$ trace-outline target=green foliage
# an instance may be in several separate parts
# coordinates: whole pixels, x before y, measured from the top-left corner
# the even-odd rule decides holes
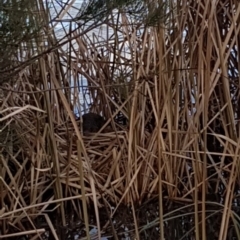
[[[169,5],[167,1],[161,3],[157,2],[148,2],[141,0],[89,0],[86,4],[86,2],[83,3],[78,15],[78,20],[83,20],[86,22],[92,20],[96,22],[103,21],[107,20],[108,16],[115,10],[119,10],[120,12],[124,12],[132,17],[135,23],[141,23],[150,26],[155,26],[166,21],[169,16],[170,11],[169,10]]]
[[[36,16],[35,5],[35,0],[0,0],[0,71],[6,70],[8,68],[19,58],[18,51],[22,46],[23,43],[28,43],[39,34],[40,26],[37,20],[39,16]]]

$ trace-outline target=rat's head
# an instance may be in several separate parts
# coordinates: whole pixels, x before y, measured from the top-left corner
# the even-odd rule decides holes
[[[83,120],[83,132],[86,133],[91,133],[98,132],[103,126],[106,122],[103,117],[98,114],[94,113],[87,113],[82,116]]]

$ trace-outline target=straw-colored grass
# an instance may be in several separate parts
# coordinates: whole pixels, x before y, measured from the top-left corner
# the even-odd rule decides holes
[[[240,220],[238,215],[239,201],[239,100],[239,56],[240,6],[237,1],[224,1],[218,2],[210,1],[188,1],[183,4],[177,3],[166,24],[153,27],[135,26],[126,13],[119,13],[119,21],[117,26],[113,16],[106,23],[107,38],[103,39],[94,29],[94,25],[88,28],[81,26],[74,29],[70,22],[69,32],[59,43],[51,30],[45,32],[49,46],[37,45],[37,50],[26,48],[30,55],[37,54],[22,69],[15,84],[5,84],[1,86],[1,112],[0,199],[0,238],[29,234],[34,239],[41,238],[46,229],[52,233],[56,239],[61,239],[60,234],[54,232],[56,217],[59,225],[68,225],[69,205],[75,217],[84,221],[87,239],[90,239],[90,221],[89,208],[94,210],[94,222],[99,230],[96,239],[100,237],[103,226],[101,215],[102,207],[108,214],[108,224],[115,239],[118,239],[114,223],[111,221],[118,213],[123,205],[130,206],[133,226],[130,239],[144,239],[142,233],[159,226],[160,235],[159,239],[174,239],[168,230],[172,221],[177,221],[172,230],[187,220],[191,227],[180,233],[175,239],[187,239],[188,235],[195,239],[208,239],[210,226],[217,215],[218,226],[214,229],[217,239],[240,239]],[[83,136],[77,116],[90,111],[98,113],[108,120],[104,127],[110,124],[112,131],[105,133],[98,132],[89,136]],[[156,217],[147,224],[141,225],[144,221],[138,218],[138,208],[151,198],[157,198]],[[170,208],[173,203],[183,204],[178,209]],[[38,221],[45,223],[44,228]],[[43,6],[41,12],[44,16]]]

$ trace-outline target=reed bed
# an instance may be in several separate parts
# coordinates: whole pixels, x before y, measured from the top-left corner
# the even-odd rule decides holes
[[[134,239],[240,239],[239,198],[239,69],[238,58],[240,6],[237,1],[188,1],[184,3],[169,1],[172,10],[165,21],[153,26],[132,23],[129,14],[119,11],[105,22],[106,36],[102,36],[96,29],[96,23],[87,28],[81,25],[74,29],[71,22],[66,37],[59,42],[51,29],[46,32],[48,45],[27,50],[32,57],[21,69],[14,84],[4,83],[1,87],[1,116],[0,193],[0,225],[2,238],[27,235],[34,239],[45,239],[47,231],[53,239],[68,239],[70,229],[78,229],[77,220],[81,219],[86,239],[98,239],[108,231],[113,239],[119,239],[119,223],[126,220],[128,229],[122,230]],[[111,131],[94,133],[83,137],[80,118],[84,112],[94,112],[102,115],[107,121],[104,127],[111,126]],[[95,236],[90,236],[91,223],[95,225],[98,230]],[[42,5],[41,13],[47,12]]]

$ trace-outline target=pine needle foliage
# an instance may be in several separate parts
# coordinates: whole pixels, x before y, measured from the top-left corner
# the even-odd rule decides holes
[[[161,23],[165,23],[169,17],[170,13],[170,7],[168,1],[161,2],[153,1],[146,2],[141,0],[90,0],[83,3],[77,16],[77,18],[86,22],[93,20],[96,22],[103,22],[107,20],[114,10],[122,12],[130,16],[133,20],[133,24],[144,24],[149,26],[153,26],[158,25],[161,21]]]
[[[36,13],[37,6],[37,2],[34,0],[9,0],[3,1],[4,0],[0,1],[0,71],[1,75],[0,78],[0,82],[5,81],[9,76],[10,78],[10,73],[13,73],[21,63],[24,59],[19,59],[21,55],[19,51],[23,46],[24,43],[31,44],[33,39],[37,39],[37,36],[41,34],[41,30],[43,26],[43,22],[39,21],[39,17]]]

